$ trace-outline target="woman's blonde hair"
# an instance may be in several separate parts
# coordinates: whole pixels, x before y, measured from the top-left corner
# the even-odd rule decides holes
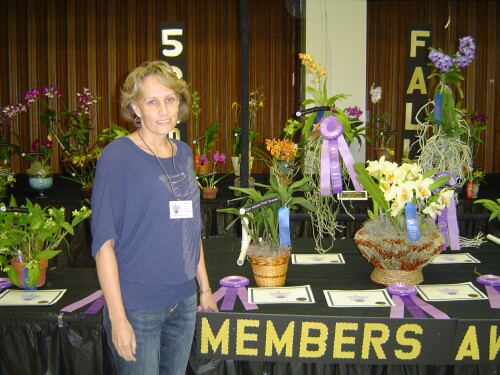
[[[121,114],[125,120],[135,123],[135,113],[131,105],[138,100],[142,94],[142,84],[144,79],[149,76],[157,76],[160,82],[164,85],[175,92],[179,100],[179,107],[178,120],[181,122],[186,121],[189,113],[191,97],[187,83],[183,80],[179,78],[171,66],[167,63],[162,61],[143,62],[139,67],[135,68],[127,77],[121,89]]]

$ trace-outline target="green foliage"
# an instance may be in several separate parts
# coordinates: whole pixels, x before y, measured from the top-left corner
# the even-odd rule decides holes
[[[500,221],[500,198],[499,198],[495,201],[487,199],[481,199],[474,201],[474,204],[481,204],[488,210],[492,212],[489,218],[489,222],[490,221],[496,218]]]
[[[214,122],[207,127],[203,140],[202,155],[207,155],[208,153],[215,144],[217,140],[217,136],[219,131],[219,127],[218,122]]]
[[[287,207],[291,210],[301,207],[307,210],[313,210],[313,207],[309,201],[301,196],[294,196],[300,192],[304,192],[312,190],[314,188],[310,185],[311,177],[306,177],[287,186],[280,185],[279,180],[271,169],[270,178],[270,185],[256,183],[255,186],[263,189],[264,193],[254,188],[242,188],[230,186],[230,189],[238,191],[246,197],[239,198],[245,200],[243,207],[247,207],[251,205],[266,201],[273,198],[278,198],[277,202],[257,208],[241,215],[239,209],[234,207],[219,209],[217,211],[223,213],[228,213],[237,216],[227,227],[227,229],[231,228],[238,220],[244,217],[248,218],[249,224],[248,231],[253,243],[267,242],[271,243],[271,248],[275,249],[279,248],[278,222],[278,211],[280,207]]]
[[[29,277],[33,282],[27,284],[31,288],[38,277],[39,270],[38,261],[55,257],[62,251],[58,248],[63,241],[68,247],[66,238],[67,234],[74,235],[74,227],[91,216],[91,210],[84,206],[80,209],[72,212],[72,218],[70,222],[66,221],[64,208],[42,207],[38,204],[33,204],[27,199],[26,204],[21,208],[26,208],[28,212],[0,212],[0,268],[11,277],[12,271],[9,262],[12,257],[27,265]],[[18,207],[15,198],[11,197],[9,207]],[[16,284],[17,277],[11,280]]]

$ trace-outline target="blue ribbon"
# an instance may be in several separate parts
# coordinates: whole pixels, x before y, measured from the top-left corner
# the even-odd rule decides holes
[[[285,206],[279,208],[278,212],[278,216],[279,234],[280,246],[291,246],[290,230],[289,213],[289,208]]]
[[[442,104],[443,98],[441,93],[440,92],[436,94],[434,102],[434,117],[437,122],[442,122]]]
[[[412,203],[408,203],[405,207],[406,226],[407,230],[408,238],[410,242],[416,242],[420,241],[420,234],[418,225],[417,212],[416,206]]]

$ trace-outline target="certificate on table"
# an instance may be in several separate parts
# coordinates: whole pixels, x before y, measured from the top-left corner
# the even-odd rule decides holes
[[[440,254],[435,257],[429,264],[448,264],[469,263],[481,263],[479,260],[474,257],[469,253],[459,253],[455,254]]]
[[[0,295],[0,305],[7,306],[34,306],[51,305],[57,302],[62,296],[66,291],[66,289],[40,290],[34,290],[30,291],[22,290],[8,289]]]
[[[262,287],[258,288],[252,287],[248,288],[248,302],[256,304],[272,304],[295,303],[315,303],[314,297],[311,290],[310,285],[303,285],[305,286],[283,287]]]
[[[341,253],[327,253],[323,254],[292,254],[292,264],[308,265],[319,264],[345,264],[345,261]]]
[[[376,290],[325,290],[323,291],[329,307],[390,307],[395,305],[386,289],[378,289]]]
[[[416,285],[416,288],[421,297],[426,301],[449,301],[472,300],[488,299],[486,295],[484,294],[470,282],[465,282],[467,283],[451,284]]]

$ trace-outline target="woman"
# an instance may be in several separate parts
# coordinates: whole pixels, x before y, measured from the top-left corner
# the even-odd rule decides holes
[[[187,144],[167,137],[177,123],[186,119],[189,111],[190,97],[186,83],[178,78],[172,68],[165,61],[145,62],[129,74],[122,88],[121,108],[124,118],[135,123],[137,130],[126,137],[117,138],[105,147],[98,161],[92,197],[92,254],[95,258],[99,279],[106,303],[104,311],[104,325],[113,354],[118,374],[184,374],[193,338],[197,303],[195,277],[199,286],[201,309],[217,311],[217,306],[211,293],[205,265],[201,240],[201,227],[199,190],[193,172],[192,152]]]

